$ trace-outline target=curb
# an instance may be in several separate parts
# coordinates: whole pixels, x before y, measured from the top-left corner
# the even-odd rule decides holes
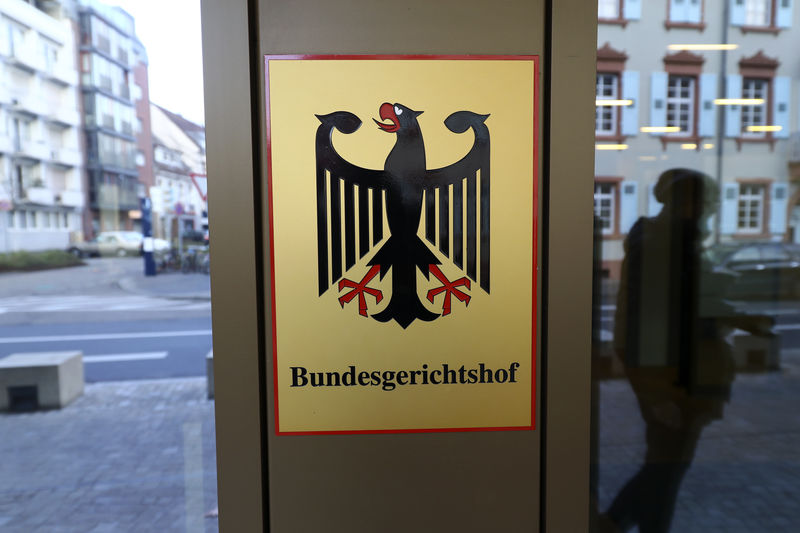
[[[150,296],[166,299],[175,300],[206,301],[210,301],[210,294],[204,293],[159,293],[139,287],[133,277],[125,277],[115,282],[115,285],[122,290],[129,293],[141,295]]]

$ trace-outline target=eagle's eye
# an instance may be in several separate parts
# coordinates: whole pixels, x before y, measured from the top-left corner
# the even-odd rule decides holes
[[[398,116],[402,114],[402,109],[397,106],[394,106],[394,110],[396,115],[398,115]]]

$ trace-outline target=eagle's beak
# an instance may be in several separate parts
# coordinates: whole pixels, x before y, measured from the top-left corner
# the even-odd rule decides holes
[[[396,132],[400,127],[399,119],[397,117],[394,111],[393,105],[389,103],[384,103],[380,106],[379,115],[382,120],[390,120],[393,124],[387,124],[374,119],[379,128],[386,132]]]

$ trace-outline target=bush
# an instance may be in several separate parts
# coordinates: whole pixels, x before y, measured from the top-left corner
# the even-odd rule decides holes
[[[0,254],[0,272],[21,271],[30,271],[69,267],[85,264],[82,260],[65,251],[59,250],[47,250],[35,252],[22,251]]]

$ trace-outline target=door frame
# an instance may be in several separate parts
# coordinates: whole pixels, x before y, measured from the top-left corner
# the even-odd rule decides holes
[[[258,0],[202,0],[204,80],[210,227],[212,315],[216,409],[218,494],[221,532],[269,530],[268,441],[267,384],[270,306],[266,305],[270,281],[265,262],[268,236],[264,232],[269,214],[264,206],[263,79],[263,37],[260,33]],[[542,167],[540,219],[540,335],[538,432],[541,442],[539,524],[531,524],[531,531],[588,531],[589,513],[590,409],[594,130],[594,97],[597,23],[595,4],[574,0],[545,0],[545,46],[542,52]]]

